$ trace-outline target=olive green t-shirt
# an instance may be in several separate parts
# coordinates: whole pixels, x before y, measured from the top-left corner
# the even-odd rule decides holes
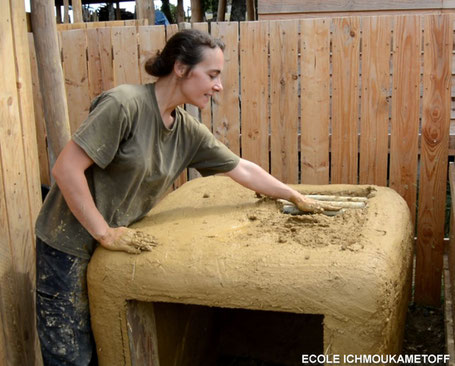
[[[166,128],[159,112],[154,90],[154,84],[146,85],[122,85],[100,95],[94,100],[88,117],[72,137],[73,141],[81,147],[94,162],[85,172],[89,186],[97,208],[111,227],[127,226],[143,217],[156,203],[186,167],[194,167],[204,176],[230,171],[238,164],[239,158],[213,136],[207,128],[181,108],[175,109],[175,119],[171,129]],[[96,246],[96,242],[71,213],[57,185],[54,183],[44,203],[36,223],[36,235],[49,245],[63,252],[89,259]]]

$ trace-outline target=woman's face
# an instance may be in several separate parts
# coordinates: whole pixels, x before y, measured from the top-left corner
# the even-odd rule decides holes
[[[192,104],[202,109],[207,105],[211,97],[214,93],[222,90],[221,73],[223,69],[224,59],[223,51],[217,47],[213,49],[206,47],[203,52],[203,59],[200,63],[196,64],[182,80],[181,89],[184,96],[188,103]]]

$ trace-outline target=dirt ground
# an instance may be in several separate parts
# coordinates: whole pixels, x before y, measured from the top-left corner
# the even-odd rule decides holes
[[[445,354],[445,332],[443,308],[433,308],[411,304],[408,309],[402,354]]]

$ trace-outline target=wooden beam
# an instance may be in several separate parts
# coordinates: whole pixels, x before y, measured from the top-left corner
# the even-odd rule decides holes
[[[154,1],[152,0],[136,0],[136,15],[137,19],[147,19],[149,25],[154,25],[155,23],[155,16]]]
[[[217,17],[217,21],[223,21],[225,20],[226,6],[226,0],[219,0],[218,4]]]
[[[70,23],[69,14],[69,0],[63,0],[64,8],[64,18],[63,22],[66,23]]]
[[[121,14],[120,3],[118,0],[116,3],[116,20],[121,20]]]
[[[255,1],[253,0],[246,0],[247,12],[247,20],[250,21],[254,21],[256,18],[255,13]]]
[[[40,176],[40,183],[49,186],[51,185],[51,181],[50,177],[48,152],[46,140],[46,132],[44,115],[40,88],[37,67],[35,50],[34,46],[33,33],[28,33],[30,55],[30,59],[32,74],[32,84],[34,112],[35,126],[38,149],[39,168]]]
[[[64,80],[58,44],[54,10],[51,2],[44,0],[35,0],[31,2],[32,11],[31,13],[35,39],[35,46],[40,84],[41,94],[42,94],[49,148],[50,160],[51,168],[56,158],[66,144],[70,139],[70,132],[68,112],[65,90]]]
[[[184,4],[183,0],[178,0],[177,7],[177,23],[181,23],[185,21],[185,17]]]
[[[202,7],[201,0],[191,0],[191,22],[193,23],[198,22],[202,22],[203,20],[203,11]]]
[[[83,22],[82,9],[82,7],[81,0],[72,0],[73,20],[74,23],[79,23]]]
[[[56,8],[56,20],[58,24],[61,24],[63,21],[62,17],[61,6],[57,5]]]
[[[361,0],[327,0],[323,1],[317,0],[308,0],[304,1],[296,0],[290,0],[286,1],[280,0],[258,0],[258,14],[280,13],[323,12],[356,11],[388,10],[429,9],[439,9],[442,7],[441,0],[385,0],[381,1]]]

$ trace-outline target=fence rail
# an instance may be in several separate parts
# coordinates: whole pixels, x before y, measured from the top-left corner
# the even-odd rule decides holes
[[[212,130],[216,137],[241,156],[257,163],[286,183],[336,183],[388,185],[398,191],[407,201],[417,227],[416,299],[422,303],[437,304],[440,300],[445,207],[448,157],[455,147],[455,139],[450,138],[451,95],[452,89],[453,19],[451,14],[330,18],[232,23],[210,23],[210,33],[226,41],[225,68],[223,74],[224,91],[212,99],[212,104],[201,112],[187,106]],[[59,31],[71,124],[73,132],[87,115],[91,99],[102,91],[122,83],[146,83],[154,80],[142,70],[145,60],[162,48],[167,38],[176,32],[176,26],[124,26]],[[199,23],[192,26],[208,30],[208,24]],[[187,179],[182,175],[179,184]]]

